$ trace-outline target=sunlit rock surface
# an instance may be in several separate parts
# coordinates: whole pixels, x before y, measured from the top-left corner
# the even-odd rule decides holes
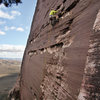
[[[21,73],[20,86],[20,90],[21,100],[100,100],[100,60],[99,62],[100,56],[100,0],[38,0],[36,9],[31,28],[31,30],[27,44],[23,59]],[[53,29],[49,23],[49,16],[50,8],[58,9],[63,3],[62,13],[63,12],[64,12],[63,16],[60,17],[59,23],[57,23]]]

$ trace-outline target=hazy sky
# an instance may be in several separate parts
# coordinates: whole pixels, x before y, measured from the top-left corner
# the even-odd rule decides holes
[[[22,0],[23,3],[18,5],[18,6],[13,5],[12,7],[8,8],[7,8],[2,5],[0,5],[0,58],[6,58],[4,57],[11,58],[21,58],[23,54],[24,49],[27,41],[28,36],[30,32],[31,23],[33,18],[33,15],[34,13],[37,0]]]

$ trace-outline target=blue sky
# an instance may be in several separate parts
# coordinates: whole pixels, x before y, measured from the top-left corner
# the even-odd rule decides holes
[[[8,8],[4,7],[4,5],[0,5],[0,58],[6,58],[4,57],[11,58],[21,58],[23,56],[23,52],[26,45],[27,40],[30,32],[31,23],[32,23],[33,16],[35,9],[37,0],[29,0],[29,3],[28,0],[22,0],[23,3],[18,5],[19,6],[13,5],[12,6]]]

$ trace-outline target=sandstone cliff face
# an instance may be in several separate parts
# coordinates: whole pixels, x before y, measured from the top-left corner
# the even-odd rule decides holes
[[[20,85],[20,90],[21,100],[100,100],[100,61],[99,63],[100,55],[100,9],[100,0],[38,0],[36,10],[32,24],[31,29],[24,56],[22,64],[21,74]],[[65,5],[62,9],[64,12],[63,16],[60,17],[59,23],[57,23],[53,29],[49,23],[49,12],[51,7],[57,9],[63,4]]]

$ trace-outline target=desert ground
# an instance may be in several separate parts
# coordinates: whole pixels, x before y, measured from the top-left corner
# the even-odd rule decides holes
[[[17,78],[20,71],[21,61],[11,60],[4,60],[0,59],[0,100],[8,100],[6,99],[9,91],[11,89],[15,83]]]

